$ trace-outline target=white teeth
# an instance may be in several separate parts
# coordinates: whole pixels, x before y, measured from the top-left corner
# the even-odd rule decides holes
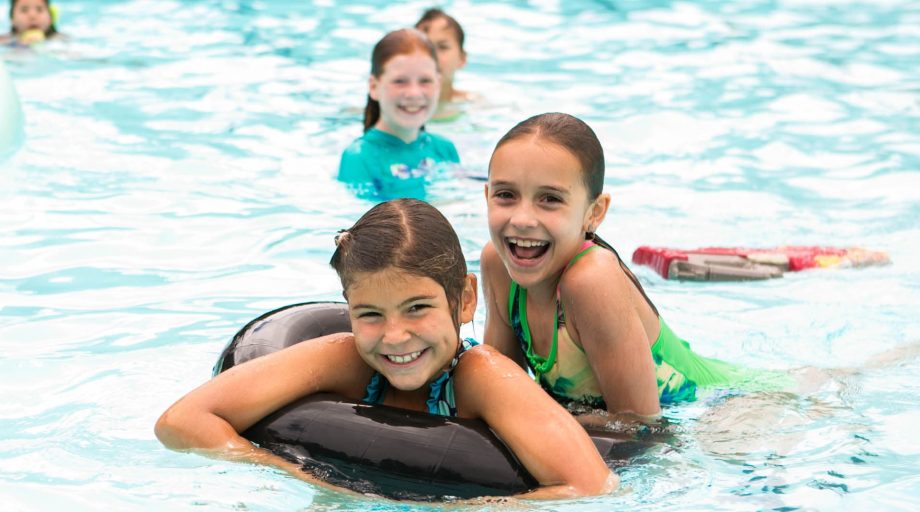
[[[404,364],[415,360],[421,355],[422,351],[418,351],[403,355],[385,355],[386,358],[395,363],[400,364]]]
[[[515,245],[522,247],[539,247],[547,245],[548,243],[547,241],[527,240],[515,238],[508,238],[509,242]]]

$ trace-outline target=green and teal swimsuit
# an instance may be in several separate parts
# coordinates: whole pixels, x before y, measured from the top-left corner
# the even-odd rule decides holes
[[[372,127],[347,147],[342,155],[337,178],[348,185],[361,197],[383,200],[406,197],[424,199],[427,185],[444,164],[458,164],[460,160],[454,144],[447,139],[423,130],[413,142],[407,143],[395,136]]]
[[[584,349],[573,341],[565,326],[565,312],[557,289],[555,330],[549,355],[545,357],[535,354],[532,348],[532,340],[526,314],[526,290],[512,280],[509,292],[508,312],[510,321],[530,369],[541,384],[558,402],[576,401],[596,408],[607,409],[600,388]],[[662,404],[696,400],[697,388],[732,384],[748,379],[743,369],[719,360],[699,356],[692,351],[689,344],[674,333],[659,315],[660,333],[651,348],[651,354],[655,363],[659,397]],[[605,245],[599,245],[589,241],[567,266],[566,271],[586,253],[599,246],[617,252],[601,241]],[[636,278],[617,255],[618,260],[626,273],[639,289],[645,295]],[[646,299],[656,313],[656,309],[646,295]]]

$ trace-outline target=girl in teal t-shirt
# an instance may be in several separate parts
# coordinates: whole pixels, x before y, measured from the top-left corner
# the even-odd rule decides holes
[[[402,197],[424,198],[426,183],[442,164],[459,163],[459,156],[453,144],[446,138],[426,132],[423,125],[435,114],[440,90],[440,77],[435,49],[424,34],[414,29],[401,29],[387,34],[374,48],[364,120],[365,133],[346,148],[342,155],[338,179],[349,184],[361,196],[388,199]]]

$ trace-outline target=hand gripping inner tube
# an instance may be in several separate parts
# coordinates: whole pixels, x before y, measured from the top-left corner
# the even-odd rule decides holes
[[[267,416],[242,434],[248,440],[304,467],[330,483],[357,491],[399,499],[423,500],[518,494],[537,487],[537,482],[482,420],[450,418],[385,406],[361,404],[330,394],[315,394],[296,401]],[[286,306],[264,314],[250,322],[237,333],[221,355],[214,369],[215,375],[244,362],[312,338],[351,330],[346,304],[335,302],[312,302]],[[649,443],[605,432],[589,432],[602,456],[611,465],[618,465],[647,447]]]

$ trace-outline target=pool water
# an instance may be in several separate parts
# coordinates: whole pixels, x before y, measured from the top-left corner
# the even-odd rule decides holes
[[[891,266],[802,272],[767,282],[699,283],[664,281],[647,268],[635,270],[670,325],[701,353],[756,367],[800,371],[813,385],[798,392],[710,398],[664,410],[675,438],[619,469],[624,488],[611,496],[523,505],[537,510],[914,510],[920,503],[918,311],[920,298],[920,5],[910,0],[874,2],[806,0],[723,2],[547,1],[445,2],[467,31],[469,63],[456,84],[486,97],[458,121],[429,126],[454,140],[470,176],[482,176],[495,141],[518,120],[550,109],[579,115],[595,128],[606,150],[612,211],[598,232],[627,256],[639,245],[857,245],[890,253]],[[412,23],[429,3],[250,0],[152,1],[76,0],[61,3],[60,29],[73,39],[32,50],[0,49],[23,106],[25,141],[0,164],[0,485],[4,510],[405,510],[437,507],[396,503],[320,490],[274,470],[167,451],[153,437],[153,423],[166,406],[209,377],[214,360],[236,329],[265,310],[304,300],[339,299],[339,284],[328,264],[335,231],[349,225],[370,206],[333,179],[341,150],[360,133],[370,48],[387,30]],[[436,184],[429,198],[454,222],[473,270],[487,236],[481,180],[462,178]],[[470,335],[483,333],[482,307]]]

